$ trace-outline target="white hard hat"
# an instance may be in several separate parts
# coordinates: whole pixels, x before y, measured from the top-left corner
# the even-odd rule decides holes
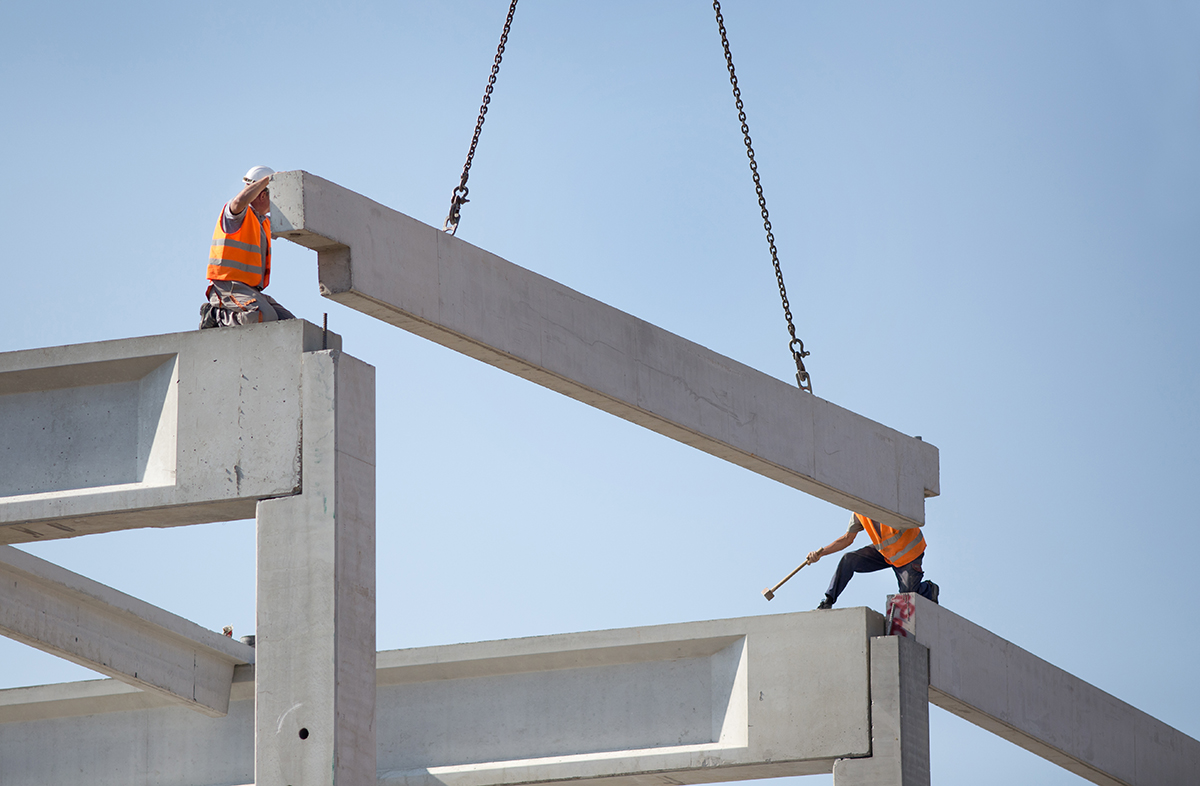
[[[244,175],[243,180],[246,184],[251,184],[263,178],[275,174],[274,170],[268,167],[259,165],[252,168]]]

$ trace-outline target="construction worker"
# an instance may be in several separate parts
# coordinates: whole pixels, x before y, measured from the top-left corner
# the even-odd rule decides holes
[[[846,554],[841,559],[823,599],[817,609],[828,609],[832,607],[855,573],[869,573],[891,567],[896,575],[900,593],[915,592],[937,603],[939,592],[938,584],[923,579],[922,559],[927,545],[920,528],[898,529],[890,527],[860,514],[853,513],[847,533],[821,549],[809,553],[807,563],[814,564],[822,557],[842,551],[853,543],[858,533],[865,530],[872,541],[871,545]]]
[[[271,242],[269,182],[275,171],[265,166],[255,166],[243,178],[244,188],[225,205],[214,230],[206,275],[210,282],[206,294],[209,300],[201,308],[201,329],[222,326],[232,326],[295,318],[293,314],[263,291],[270,281]]]

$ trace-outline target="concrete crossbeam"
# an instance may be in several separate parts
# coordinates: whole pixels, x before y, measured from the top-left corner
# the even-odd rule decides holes
[[[323,346],[321,328],[299,320],[223,330],[207,330],[0,354],[0,468],[0,543],[17,543],[150,526],[162,527],[254,517],[256,501],[300,492],[300,357]],[[329,347],[340,348],[340,337],[328,334]]]
[[[255,649],[159,608],[9,546],[0,546],[0,633],[14,639],[108,675],[139,689],[156,692],[172,701],[216,718],[227,713],[235,666],[254,663]]]
[[[867,609],[851,609],[713,621],[382,652],[376,657],[377,771],[370,779],[385,786],[486,786],[604,780],[607,786],[699,783],[830,772],[838,759],[871,755],[871,638],[882,632],[883,617]],[[165,706],[133,705],[125,688],[94,682],[0,691],[0,761],[4,762],[5,786],[63,786],[85,780],[93,786],[217,785],[330,782],[332,771],[300,774],[297,762],[279,761],[280,772],[254,771],[253,704],[243,668],[226,719],[216,721]],[[313,720],[308,740],[300,741],[296,728],[300,715],[311,719],[324,710],[306,705],[303,684],[279,701],[263,693],[269,667],[265,650],[259,652],[257,696],[277,708],[295,702],[272,726],[260,711],[258,744],[279,745],[280,755],[305,756],[304,743],[320,744],[331,720],[327,714]],[[324,670],[314,649],[309,661]]]
[[[929,701],[1090,781],[1105,786],[1187,786],[1195,784],[1200,768],[1200,742],[950,611],[914,594],[898,595],[902,625],[895,626],[929,648]]]
[[[390,786],[506,786],[602,779],[611,786],[635,786],[649,782],[683,784],[830,772],[837,758],[870,755],[868,640],[882,629],[882,617],[868,609],[755,617],[386,652],[378,655],[380,783]]]
[[[903,528],[924,524],[924,498],[939,494],[938,449],[837,406],[534,273],[305,171],[276,174],[271,185],[274,233],[317,251],[322,294],[357,310],[835,504]]]
[[[247,786],[254,784],[254,711],[253,682],[236,682],[226,718],[213,719],[171,703],[157,694],[139,691],[112,679],[0,690],[0,780],[6,786]],[[244,676],[253,667],[240,667]]]

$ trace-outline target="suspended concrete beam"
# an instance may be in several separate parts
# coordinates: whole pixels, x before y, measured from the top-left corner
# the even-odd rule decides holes
[[[901,659],[875,644],[884,624],[882,616],[866,608],[711,621],[381,652],[375,662],[377,769],[369,780],[383,786],[505,786],[603,781],[606,786],[656,786],[833,772],[841,759],[871,757],[873,743],[893,766],[897,745],[884,743],[897,728]],[[302,772],[303,763],[282,760],[279,773],[265,771],[261,755],[255,778],[253,698],[244,668],[235,684],[228,717],[216,721],[169,706],[135,705],[124,687],[91,682],[0,691],[0,756],[7,786],[64,786],[86,781],[90,786],[208,786],[330,783],[330,773]],[[321,745],[331,718],[314,719],[298,685],[288,712],[272,725],[260,710],[257,744],[279,745],[281,756],[306,756],[305,743]],[[265,650],[258,652],[256,692],[261,703],[270,666]],[[872,665],[879,651],[886,655],[879,669]],[[298,728],[309,729],[308,739],[300,740]],[[342,776],[336,783],[364,783]],[[873,718],[885,723],[873,732]]]
[[[308,351],[340,347],[340,338],[300,319],[232,329],[217,329],[42,349],[0,353],[0,517],[0,543],[18,543],[143,527],[165,527],[254,517],[257,500],[296,494],[300,492],[300,358]]]
[[[159,608],[9,546],[0,546],[0,634],[108,675],[139,689],[156,692],[179,704],[217,718],[227,713],[235,666],[254,663],[254,648],[202,627]]]
[[[302,171],[275,174],[272,184],[273,232],[317,251],[321,293],[352,308],[830,502],[901,528],[924,523],[924,498],[939,494],[938,449],[828,402],[593,299],[330,182]]]
[[[929,701],[1094,783],[1109,786],[1195,786],[1200,768],[1200,742],[954,613],[912,593],[893,596],[894,631],[914,638],[929,649]]]

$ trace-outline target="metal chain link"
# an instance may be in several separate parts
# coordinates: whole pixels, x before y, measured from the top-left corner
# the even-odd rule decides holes
[[[811,379],[802,360],[811,353],[805,351],[803,342],[797,337],[784,282],[766,202],[759,174],[740,91],[719,1],[713,0],[713,5],[719,29],[742,132],[765,229],[790,337],[789,348],[793,355],[797,369],[797,382],[800,389],[812,393]]]
[[[452,199],[449,212],[442,229],[454,236],[459,224],[461,206],[468,202],[467,196],[469,192],[467,185],[470,170],[492,94],[513,20],[518,0],[512,0],[485,90],[478,118],[459,184],[452,193]]]

